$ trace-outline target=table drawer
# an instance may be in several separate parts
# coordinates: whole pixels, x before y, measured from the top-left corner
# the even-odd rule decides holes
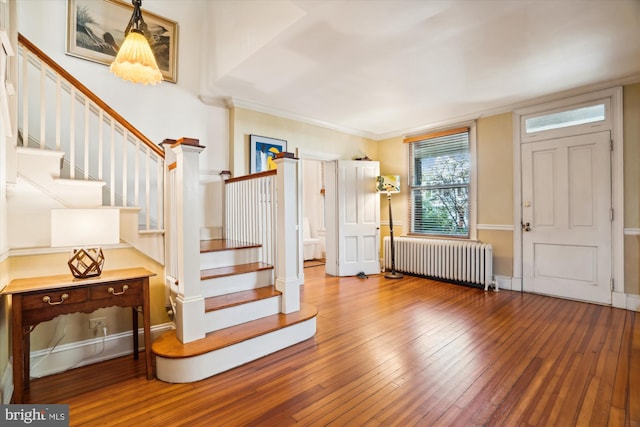
[[[112,299],[116,300],[120,298],[124,300],[132,298],[140,298],[143,294],[142,285],[142,281],[131,281],[131,282],[112,284],[108,284],[96,286],[90,288],[90,299],[93,301],[107,299]]]
[[[88,288],[79,288],[81,289],[53,290],[31,294],[25,294],[22,299],[23,310],[40,309],[44,309],[53,306],[61,306],[78,303],[82,303],[88,300],[89,296],[89,292]]]

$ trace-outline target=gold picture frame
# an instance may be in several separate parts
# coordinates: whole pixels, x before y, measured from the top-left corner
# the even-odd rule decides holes
[[[118,48],[124,39],[124,32],[133,12],[133,6],[119,0],[67,0],[67,39],[66,54],[106,65],[110,65],[115,58]],[[149,31],[150,44],[161,72],[165,81],[177,83],[177,62],[178,30],[177,22],[164,18],[143,9],[142,14]]]

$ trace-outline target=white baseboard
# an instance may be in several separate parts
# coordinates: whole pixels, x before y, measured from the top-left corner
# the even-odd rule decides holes
[[[508,276],[506,276],[494,275],[494,279],[496,283],[499,290],[513,290],[512,278]]]
[[[626,304],[624,308],[631,311],[640,312],[640,295],[630,294],[626,294]]]
[[[522,292],[523,290],[522,278],[520,277],[512,277],[511,282],[512,282],[512,286],[511,290],[516,291]]]
[[[133,343],[131,332],[123,332],[118,334],[108,335],[103,339],[102,337],[60,345],[53,349],[50,348],[31,352],[30,358],[31,364],[31,377],[38,378],[62,372],[74,368],[127,355],[133,353]],[[172,327],[171,323],[159,324],[151,327],[151,336],[152,340]],[[144,349],[144,338],[143,329],[138,329],[140,350]]]

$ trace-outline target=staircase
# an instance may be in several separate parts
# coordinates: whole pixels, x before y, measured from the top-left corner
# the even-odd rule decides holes
[[[205,327],[207,331],[205,338],[184,344],[178,339],[174,330],[165,333],[155,340],[152,347],[156,360],[156,373],[158,378],[166,382],[179,383],[197,381],[241,365],[312,337],[315,333],[317,309],[307,304],[301,304],[300,310],[289,314],[280,313],[282,293],[274,288],[274,267],[259,261],[260,245],[224,240],[210,240],[200,242],[200,270],[202,290],[205,297]]]
[[[18,180],[8,195],[10,220],[16,230],[36,230],[40,240],[17,236],[12,247],[50,247],[50,209],[107,206],[120,208],[121,238],[165,267],[165,303],[172,308],[175,329],[160,336],[153,344],[158,379],[179,383],[199,380],[243,364],[307,339],[315,335],[317,309],[300,302],[300,286],[303,282],[302,225],[299,163],[293,158],[276,159],[278,170],[234,179],[240,182],[225,186],[225,197],[220,206],[226,218],[224,225],[226,240],[199,241],[200,225],[197,219],[201,203],[198,156],[203,149],[195,139],[165,140],[161,148],[150,141],[90,91],[23,37],[19,35],[21,76],[19,128],[23,135],[17,146]],[[61,118],[61,109],[70,113]]]
[[[13,227],[9,242],[11,248],[28,248],[49,246],[50,227],[49,212],[55,208],[81,208],[107,206],[120,209],[121,239],[159,263],[164,263],[163,190],[162,174],[164,163],[162,150],[125,120],[93,93],[24,37],[19,34],[18,64],[20,77],[17,98],[18,123],[13,127],[19,129],[16,151],[17,172],[16,183],[8,190],[9,218],[16,225],[30,224],[25,227]],[[30,230],[24,235],[17,235],[18,230]]]

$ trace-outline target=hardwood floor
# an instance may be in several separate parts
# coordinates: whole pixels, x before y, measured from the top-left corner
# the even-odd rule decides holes
[[[268,426],[299,425],[470,426],[476,425],[537,426],[640,426],[640,317],[637,313],[613,308],[508,291],[492,292],[407,276],[399,281],[371,275],[369,279],[325,277],[323,266],[305,269],[303,300],[319,308],[316,337],[236,369],[196,383],[174,384],[145,380],[144,359],[120,358],[33,381],[27,400],[32,403],[69,403],[71,425],[211,426],[260,425]]]

